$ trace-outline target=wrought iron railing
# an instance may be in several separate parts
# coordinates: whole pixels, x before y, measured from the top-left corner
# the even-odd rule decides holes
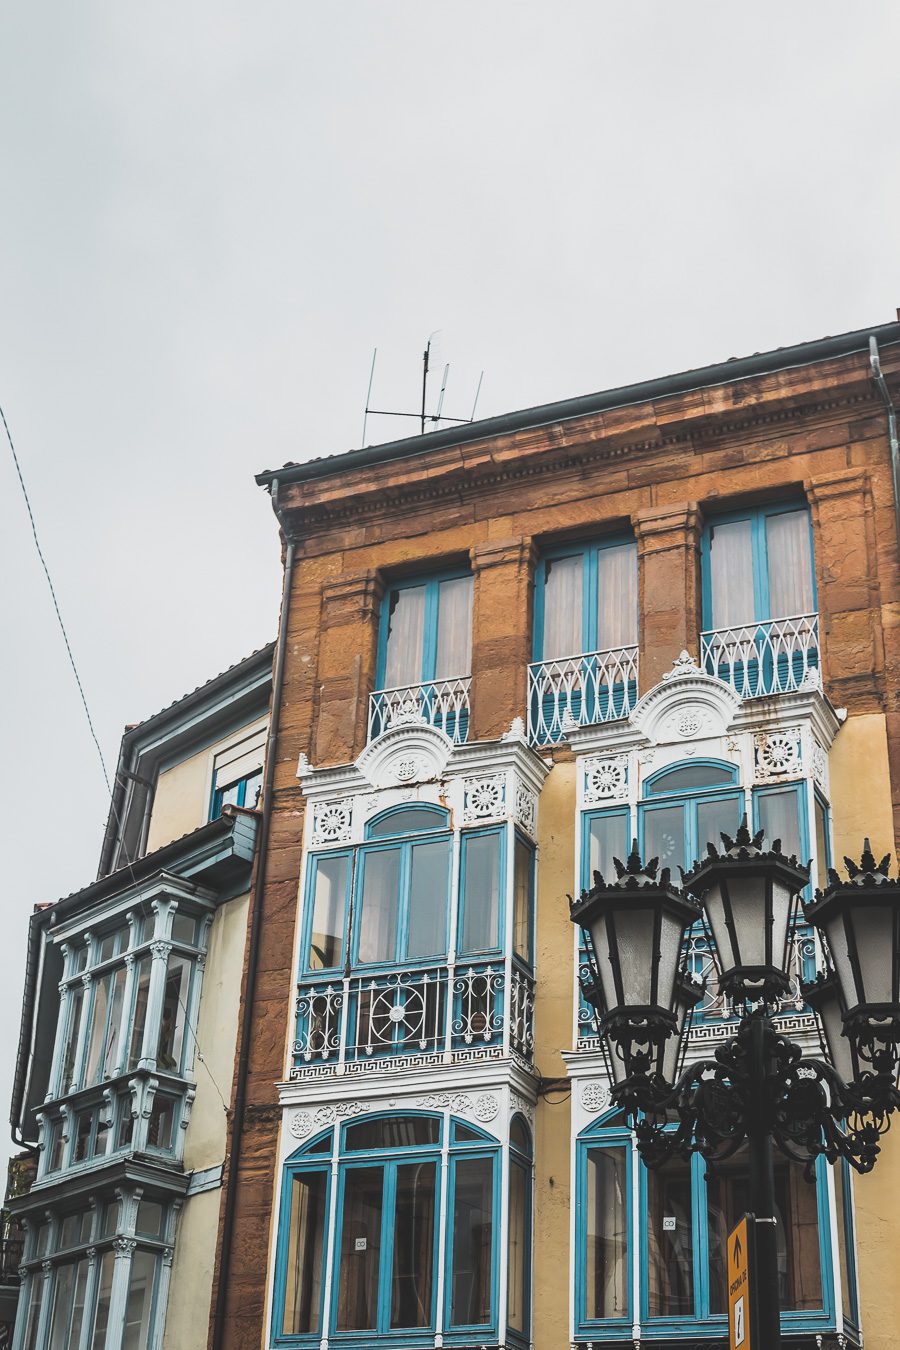
[[[457,964],[327,980],[314,977],[300,982],[297,1000],[297,1037],[293,1046],[293,1070],[295,1077],[305,1070],[356,1066],[379,1061],[408,1062],[435,1057],[449,1062],[502,1053],[506,1033],[510,1047],[527,1059],[533,1052],[534,983],[530,976],[514,964],[508,990],[505,963],[461,961]]]
[[[471,677],[460,677],[395,688],[377,690],[369,696],[368,736],[370,740],[395,726],[426,724],[442,729],[456,744],[467,741],[470,713],[470,693]]]
[[[701,666],[707,672],[725,681],[744,699],[796,691],[819,681],[820,652],[818,614],[800,615],[701,632]]]
[[[19,1269],[22,1262],[24,1235],[20,1234],[0,1238],[0,1285],[18,1285],[20,1281]]]
[[[602,723],[628,717],[637,699],[638,651],[637,645],[533,663],[528,667],[528,740],[533,745],[553,744],[577,727]]]

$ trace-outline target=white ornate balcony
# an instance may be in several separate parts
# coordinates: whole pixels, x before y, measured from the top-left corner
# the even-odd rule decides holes
[[[297,1038],[293,1046],[292,1077],[319,1076],[330,1071],[361,1072],[365,1067],[406,1068],[416,1064],[465,1062],[481,1058],[497,1058],[512,1051],[529,1061],[533,1050],[534,981],[525,971],[512,964],[510,975],[503,960],[492,962],[465,962],[437,967],[327,980],[305,979],[297,990]]]
[[[725,681],[743,698],[755,698],[820,686],[818,614],[805,615],[750,623],[701,633],[700,664],[705,671]]]
[[[465,742],[468,735],[470,708],[469,701],[471,678],[467,676],[389,689],[377,690],[369,696],[368,740],[372,740],[382,733],[396,726],[427,724],[438,728],[457,744]]]
[[[638,650],[637,645],[533,663],[528,668],[528,738],[531,745],[554,744],[577,727],[608,722],[629,717],[637,699]]]

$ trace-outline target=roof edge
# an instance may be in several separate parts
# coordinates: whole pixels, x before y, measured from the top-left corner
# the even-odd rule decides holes
[[[900,343],[900,320],[757,354],[590,394],[553,402],[438,431],[353,450],[256,474],[254,482],[268,490],[274,481],[285,484],[325,478],[355,468],[409,458],[434,449],[449,448],[496,436],[509,434],[635,404],[684,393],[868,350],[869,338],[874,336],[882,347]]]

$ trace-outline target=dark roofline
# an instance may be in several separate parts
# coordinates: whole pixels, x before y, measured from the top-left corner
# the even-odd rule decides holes
[[[874,336],[881,347],[900,343],[900,322],[893,322],[715,364],[604,391],[529,408],[446,429],[298,463],[289,463],[280,469],[263,471],[255,476],[256,484],[268,488],[275,479],[280,484],[315,480],[351,469],[408,458],[422,453],[558,423],[624,407],[861,352],[868,351],[869,338]]]
[[[214,676],[154,714],[127,728],[123,736],[123,744],[140,738],[141,733],[164,722],[169,717],[182,715],[196,703],[205,701],[214,686],[242,677],[248,669],[257,664],[264,668],[272,665],[275,644],[273,640]]]

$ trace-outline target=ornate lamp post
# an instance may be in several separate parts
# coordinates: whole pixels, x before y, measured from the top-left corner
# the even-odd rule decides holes
[[[708,857],[682,876],[683,888],[672,887],[667,870],[657,876],[657,859],[642,865],[635,843],[626,865],[616,860],[617,880],[609,885],[595,872],[593,887],[571,903],[571,918],[584,930],[590,974],[582,988],[594,1011],[612,1082],[612,1099],[630,1118],[644,1163],[650,1167],[697,1150],[712,1163],[730,1157],[746,1141],[749,1151],[749,1204],[756,1221],[757,1285],[756,1344],[768,1348],[780,1340],[773,1145],[792,1160],[805,1162],[810,1179],[819,1153],[831,1162],[842,1156],[863,1173],[873,1168],[890,1114],[900,1106],[896,1084],[900,1050],[900,883],[887,877],[888,857],[877,866],[867,843],[859,866],[847,859],[848,882],[831,871],[829,888],[803,909],[821,935],[830,971],[801,990],[818,1019],[823,1059],[805,1058],[800,1047],[780,1034],[772,1018],[791,986],[789,967],[791,929],[800,893],[808,882],[809,869],[781,852],[780,840],[765,852],[762,831],[751,837],[745,818],[734,840],[723,833],[721,851],[708,844]],[[714,1058],[694,1061],[681,1072],[692,1012],[704,991],[689,980],[681,958],[686,930],[702,918],[712,932],[721,989],[731,997],[740,1018],[735,1035],[717,1049]]]

